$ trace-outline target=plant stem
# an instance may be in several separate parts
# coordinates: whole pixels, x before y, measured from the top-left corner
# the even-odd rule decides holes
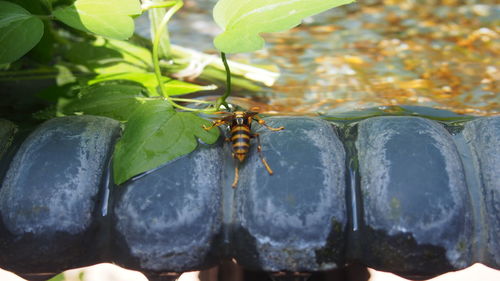
[[[215,103],[216,102],[201,100],[197,99],[181,98],[175,98],[171,97],[172,100],[183,102],[197,103],[200,104],[209,104],[214,105]],[[152,97],[138,98],[136,99],[145,101],[152,100],[164,99],[163,97],[155,96],[157,97]],[[208,110],[211,112],[212,112],[212,110]],[[196,111],[199,111],[197,108]],[[195,109],[190,109],[193,110]],[[201,111],[203,111],[202,109]]]
[[[56,18],[52,15],[33,15],[35,16],[42,20],[53,20]]]
[[[171,100],[183,102],[201,103],[206,104],[214,104],[214,102],[202,100],[191,99],[183,98],[171,98]]]
[[[141,8],[143,12],[154,8],[165,8],[170,7],[176,4],[178,2],[175,0],[171,0],[173,1],[159,1],[161,2],[153,1],[144,1],[142,5],[141,4]]]
[[[159,61],[159,48],[162,35],[168,23],[171,18],[183,5],[182,0],[178,0],[165,14],[159,25],[157,27],[156,32],[154,36],[152,56],[153,63],[154,67],[155,75],[159,85],[160,90],[160,94],[174,107],[179,109],[188,111],[207,112],[211,112],[215,111],[215,108],[202,110],[186,107],[175,103],[173,98],[169,97],[163,82],[162,81],[162,76]]]
[[[166,15],[166,10],[163,6],[159,8],[151,9],[148,12],[148,16],[150,23],[150,30],[151,38],[154,40],[158,33],[161,33],[161,37],[159,44],[159,57],[165,59],[169,59],[171,56],[171,51],[169,33],[168,28],[165,28],[160,32],[159,28],[160,28],[162,22]],[[159,0],[153,0],[149,3],[163,3],[163,1]],[[179,2],[183,2],[180,0],[175,0],[170,7],[174,6]]]
[[[227,104],[226,100],[231,93],[231,74],[229,66],[227,62],[226,55],[224,52],[221,52],[221,56],[226,72],[226,90],[223,96],[217,99],[216,105],[216,109],[219,110],[222,105],[228,110],[230,109],[228,104]]]
[[[168,10],[165,14],[162,20],[158,26],[154,35],[153,48],[152,53],[152,57],[155,73],[158,83],[160,87],[160,91],[161,95],[169,100],[168,95],[164,86],[162,82],[162,76],[160,67],[159,62],[159,49],[161,37],[170,19],[173,15],[177,11],[183,6],[183,1],[177,1],[177,3]]]

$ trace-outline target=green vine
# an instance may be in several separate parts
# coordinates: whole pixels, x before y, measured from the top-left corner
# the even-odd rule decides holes
[[[217,99],[216,106],[216,110],[220,110],[221,105],[222,106],[226,107],[227,110],[230,110],[230,108],[226,101],[226,100],[229,96],[231,93],[231,74],[229,66],[226,58],[226,54],[223,52],[221,52],[221,58],[223,62],[226,72],[226,89],[225,94]]]
[[[169,10],[166,12],[155,33],[153,43],[152,57],[153,57],[154,72],[157,79],[160,90],[160,95],[164,98],[174,107],[183,110],[187,111],[200,112],[212,112],[216,111],[216,108],[196,109],[183,106],[175,102],[175,100],[185,102],[202,103],[213,104],[213,102],[202,101],[191,99],[174,99],[169,96],[162,80],[162,76],[161,72],[159,56],[159,48],[162,35],[171,18],[183,5],[183,1],[172,1],[176,3],[171,6]]]
[[[143,12],[154,8],[165,8],[170,7],[175,5],[178,1],[174,0],[170,1],[156,2],[147,2],[141,6],[141,8]]]

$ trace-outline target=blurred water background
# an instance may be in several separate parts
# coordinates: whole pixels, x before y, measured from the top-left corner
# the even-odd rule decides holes
[[[237,102],[266,106],[269,110],[285,113],[303,114],[314,113],[326,114],[378,106],[405,105],[418,105],[450,110],[459,113],[478,115],[495,115],[500,113],[500,5],[495,1],[463,0],[360,0],[355,3],[334,9],[305,20],[303,24],[288,32],[269,34],[264,34],[267,44],[264,50],[250,53],[231,55],[231,59],[258,65],[265,65],[278,68],[281,75],[275,84],[256,93],[239,92]],[[184,7],[174,18],[170,26],[172,43],[208,53],[217,54],[211,40],[221,31],[213,21],[211,13],[216,0],[187,0]],[[147,16],[138,20],[138,32],[148,38]]]

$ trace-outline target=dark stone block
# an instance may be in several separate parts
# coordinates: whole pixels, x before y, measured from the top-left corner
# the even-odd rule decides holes
[[[231,188],[235,161],[231,156],[230,144],[202,145],[192,153],[110,189],[108,167],[113,145],[119,132],[119,123],[103,117],[81,116],[58,118],[44,123],[26,139],[24,134],[10,145],[15,130],[11,123],[0,121],[0,152],[7,151],[0,163],[0,180],[5,173],[0,190],[0,267],[34,278],[42,278],[69,268],[109,261],[144,272],[149,277],[159,280],[174,279],[181,272],[208,268],[233,257],[249,272],[257,270],[267,278],[285,278],[308,277],[304,272],[315,272],[310,279],[355,262],[410,278],[427,278],[479,262],[500,269],[500,117],[481,118],[444,127],[439,122],[417,117],[375,117],[347,125],[342,130],[319,118],[279,117],[265,119],[271,127],[284,126],[286,130],[274,132],[253,123],[253,131],[260,133],[263,153],[275,174],[269,175],[259,157],[256,138],[251,140],[252,146],[245,162],[240,164],[240,178],[236,189]]]
[[[363,239],[365,253],[359,259],[374,268],[395,273],[412,278],[434,276],[451,270],[463,268],[471,264],[471,246],[472,225],[470,213],[470,204],[461,161],[452,138],[442,125],[431,120],[415,117],[379,117],[365,120],[359,123],[358,137],[356,144],[358,152],[365,225]]]
[[[220,247],[217,242],[222,226],[222,189],[221,176],[223,167],[221,146],[201,146],[197,150],[145,175],[116,188],[113,220],[111,259],[122,266],[142,271],[151,275],[169,272],[181,272],[206,268],[214,265],[219,262],[218,258],[212,255],[212,247]]]
[[[284,126],[285,130],[277,132],[270,131],[255,124],[256,131],[261,134],[263,153],[274,172],[272,176],[266,171],[259,157],[254,143],[247,160],[241,166],[240,181],[236,190],[234,205],[235,210],[232,240],[237,262],[247,268],[268,271],[308,271],[327,270],[343,266],[343,254],[345,242],[345,230],[347,223],[345,200],[345,151],[332,125],[320,119],[288,117],[290,118],[272,118],[266,119],[272,127]]]
[[[11,163],[0,190],[0,267],[20,273],[59,272],[67,268],[85,264],[90,256],[89,250],[96,231],[94,215],[98,206],[98,197],[103,173],[112,150],[113,143],[119,132],[119,123],[107,118],[91,116],[74,116],[53,119],[39,126],[22,144]]]
[[[478,226],[477,241],[478,246],[476,250],[477,261],[485,264],[496,269],[500,269],[500,116],[497,117],[479,118],[466,123],[462,134],[471,151],[471,163],[475,172],[479,177],[479,183],[477,187],[478,198],[476,206],[477,220],[481,222]]]

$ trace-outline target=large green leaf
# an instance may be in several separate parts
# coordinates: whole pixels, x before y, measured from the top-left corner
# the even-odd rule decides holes
[[[42,21],[38,17],[34,16],[21,6],[5,1],[0,1],[0,64],[10,63],[20,58],[35,46],[40,40],[44,31],[44,26]]]
[[[56,18],[68,25],[74,28],[111,38],[122,40],[130,38],[133,34],[134,30],[134,22],[132,16],[141,14],[140,0],[76,0],[72,5],[65,7],[57,8],[53,13]]]
[[[18,5],[22,7],[34,15],[41,15],[45,13],[46,11],[43,7],[41,2],[40,1],[28,0],[7,0],[7,1]]]
[[[353,2],[355,0],[219,0],[216,5],[213,12],[216,23],[225,31],[216,37],[214,41],[216,48],[225,53],[249,52],[261,49],[264,45],[264,39],[258,35],[261,33],[285,31],[300,24],[302,19],[322,12],[335,7]]]
[[[116,80],[127,80],[136,82],[142,84],[151,94],[155,96],[159,96],[159,93],[157,91],[158,86],[158,82],[155,73],[135,73],[127,72],[125,73],[120,73],[102,74],[97,76],[91,80],[87,81],[90,85],[101,82],[105,81]],[[207,86],[203,86],[182,81],[181,81],[166,77],[162,77],[165,87],[168,96],[174,96],[186,94],[201,91],[210,90],[214,90],[215,86],[211,85]]]
[[[82,91],[79,97],[68,102],[60,105],[59,112],[68,115],[78,113],[89,115],[96,115],[109,117],[121,121],[126,121],[137,107],[142,104],[145,97],[144,93],[145,89],[139,85],[127,84],[96,84],[82,90]]]
[[[138,107],[127,123],[122,137],[116,146],[113,158],[114,175],[115,183],[120,184],[134,176],[152,169],[193,151],[198,145],[197,138],[208,144],[214,143],[219,138],[219,130],[215,130],[205,131],[201,125],[210,125],[209,121],[203,119],[192,113],[186,112],[176,112],[166,101],[160,100],[146,102]]]

